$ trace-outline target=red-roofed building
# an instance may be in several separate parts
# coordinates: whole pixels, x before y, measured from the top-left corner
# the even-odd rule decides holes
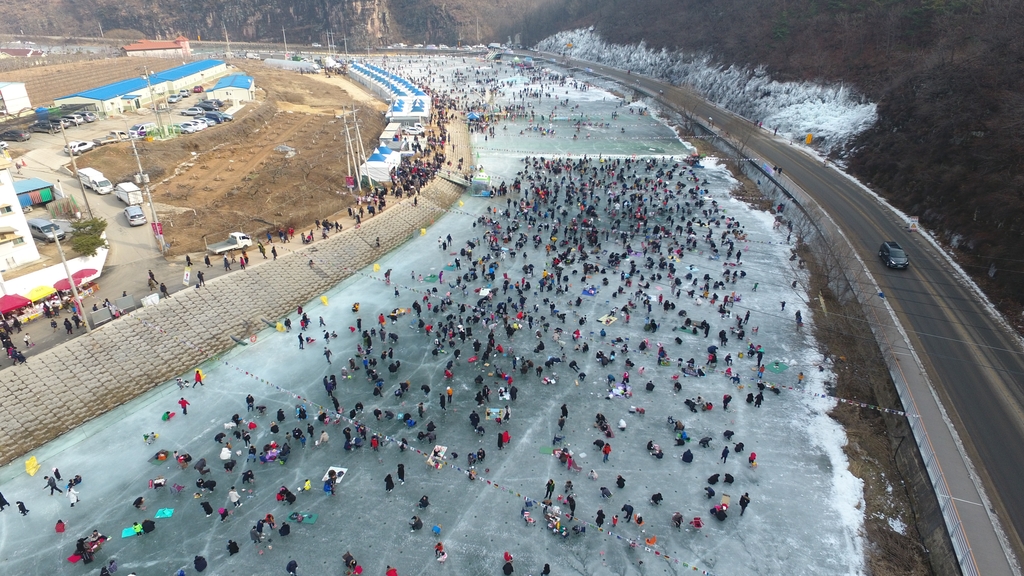
[[[9,57],[32,57],[41,56],[44,54],[41,50],[26,48],[0,48],[0,58]]]
[[[191,57],[191,52],[189,40],[183,36],[179,36],[174,41],[154,41],[143,39],[122,47],[122,51],[128,56],[179,58]]]

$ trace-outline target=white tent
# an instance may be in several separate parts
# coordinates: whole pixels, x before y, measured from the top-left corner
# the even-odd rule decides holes
[[[390,172],[391,166],[385,158],[379,153],[375,152],[365,163],[360,166],[360,174],[372,180],[378,182],[390,182]]]
[[[384,157],[389,166],[396,167],[401,163],[401,155],[398,151],[393,150],[386,146],[381,146],[377,149],[377,153]]]

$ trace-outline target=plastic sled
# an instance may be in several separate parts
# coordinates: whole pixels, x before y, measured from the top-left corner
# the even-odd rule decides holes
[[[168,508],[161,508],[156,512],[155,517],[156,519],[167,518],[171,518],[174,512],[174,509]]]
[[[67,561],[71,563],[76,563],[82,559],[82,556],[81,556],[77,554],[73,554],[67,558]]]
[[[319,515],[308,512],[292,512],[288,517],[288,519],[297,522],[307,524],[315,524]]]
[[[122,538],[126,538],[131,537],[136,535],[135,530],[131,527],[127,527],[122,530],[121,536]]]
[[[731,496],[723,493],[720,503],[723,506],[728,507],[730,504],[731,500]]]

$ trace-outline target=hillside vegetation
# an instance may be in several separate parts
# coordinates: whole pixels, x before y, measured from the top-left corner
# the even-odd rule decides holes
[[[1015,250],[1024,230],[1024,172],[1022,165],[1024,110],[1021,70],[1024,45],[1024,3],[1017,0],[601,0],[499,0],[485,3],[472,0],[297,0],[284,5],[266,0],[186,0],[172,4],[142,4],[137,0],[55,0],[42,12],[28,0],[8,0],[0,32],[35,34],[94,34],[97,29],[134,28],[152,37],[171,37],[181,32],[192,38],[221,39],[225,27],[233,39],[279,41],[284,27],[290,42],[322,41],[327,30],[346,37],[351,49],[403,41],[410,43],[448,43],[504,40],[520,32],[523,44],[532,44],[557,31],[590,26],[611,44],[645,43],[650,48],[709,54],[719,63],[764,66],[774,79],[849,84],[878,104],[878,121],[840,152],[853,173],[910,215],[916,215],[959,255],[962,263],[1018,326],[1024,329],[1024,258]]]

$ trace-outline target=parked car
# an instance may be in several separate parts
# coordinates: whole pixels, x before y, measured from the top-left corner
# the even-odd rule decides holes
[[[62,120],[66,120],[70,125],[78,126],[85,123],[85,118],[78,114],[68,114],[61,117]]]
[[[402,128],[402,132],[409,135],[418,135],[424,133],[424,128],[421,123],[417,122],[411,126],[407,126]]]
[[[219,113],[215,112],[208,112],[203,118],[209,122],[213,122],[215,124],[222,124],[225,120],[219,116]]]
[[[64,152],[69,155],[79,155],[92,149],[96,146],[92,141],[70,141],[64,148]]]
[[[192,90],[193,93],[202,93],[206,90],[200,85],[196,85]]]
[[[0,133],[0,140],[7,141],[14,141],[23,142],[28,140],[31,138],[31,134],[28,130],[22,129],[12,129]]]
[[[205,117],[209,118],[212,117],[217,119],[221,122],[233,121],[233,116],[227,113],[216,111],[206,113]]]
[[[188,121],[172,125],[176,131],[180,133],[187,134],[194,133],[196,130],[194,125],[192,121]]]
[[[173,94],[169,96],[168,95],[167,101],[172,104],[180,101],[184,98],[179,94]]]
[[[79,114],[84,118],[87,123],[92,123],[98,120],[99,116],[92,112],[84,111]]]
[[[130,138],[143,138],[147,136],[149,132],[155,132],[158,128],[157,124],[150,122],[146,123],[142,123],[134,125],[129,129],[129,134]]]
[[[191,129],[191,132],[196,132],[207,129],[210,126],[203,120],[198,118],[183,123],[182,125],[187,127]]]
[[[217,111],[217,107],[214,103],[207,101],[201,101],[196,104],[196,107],[201,108],[206,111]]]
[[[312,47],[317,48],[319,48],[323,46],[319,43],[314,43],[316,42],[312,43]]]
[[[881,246],[878,253],[879,257],[888,268],[906,269],[909,265],[909,259],[905,252],[899,244],[894,241],[885,241]]]
[[[178,94],[183,98],[188,98],[191,96],[191,92],[187,89],[184,89],[184,88],[179,90]]]
[[[139,226],[147,224],[147,219],[142,209],[138,206],[128,206],[123,211],[127,221],[130,226]]]
[[[49,242],[53,242],[65,239],[65,233],[61,228],[49,220],[41,218],[35,218],[27,220],[31,235],[35,238]]]
[[[215,254],[220,254],[247,247],[252,246],[252,239],[246,234],[239,232],[231,232],[227,241],[207,245],[207,250]]]
[[[211,103],[219,109],[224,107],[226,105],[225,104],[222,100],[213,98],[215,99],[207,99],[203,101]]]
[[[61,128],[60,124],[46,121],[38,121],[29,126],[29,131],[36,132],[54,134],[60,132]]]
[[[200,107],[191,107],[181,111],[179,114],[187,116],[199,116],[204,114],[208,111]]]

